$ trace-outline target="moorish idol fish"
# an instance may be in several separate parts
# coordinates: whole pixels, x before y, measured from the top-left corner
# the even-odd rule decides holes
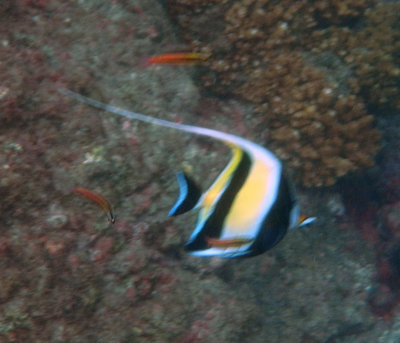
[[[241,257],[258,255],[273,247],[284,237],[288,230],[312,222],[315,218],[301,217],[293,187],[283,172],[281,163],[273,153],[257,144],[243,138],[230,134],[206,128],[176,123],[144,115],[103,103],[65,89],[59,89],[61,93],[76,100],[106,111],[125,117],[198,135],[210,137],[222,142],[230,148],[232,152],[231,160],[206,192],[202,193],[199,188],[191,178],[183,172],[178,172],[177,177],[181,195],[169,213],[170,216],[176,216],[195,208],[200,210],[196,226],[185,247],[190,254],[197,256]]]

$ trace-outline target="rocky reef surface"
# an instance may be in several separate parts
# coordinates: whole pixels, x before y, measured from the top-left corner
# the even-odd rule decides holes
[[[236,1],[74,0],[5,0],[0,3],[0,234],[0,342],[176,342],[296,342],[300,343],[365,342],[396,342],[400,339],[399,316],[400,255],[399,216],[400,175],[398,101],[398,3],[370,1]],[[204,139],[125,120],[72,101],[56,91],[61,86],[97,99],[161,118],[213,128],[240,135],[267,146],[285,160],[299,188],[299,199],[305,213],[319,217],[315,225],[291,232],[276,248],[258,257],[242,260],[201,259],[189,256],[181,249],[195,224],[195,213],[172,219],[166,216],[179,194],[174,172],[189,168],[205,188],[226,164],[227,148]],[[146,66],[144,62],[151,55],[189,49],[211,51],[210,61],[200,66]],[[98,191],[114,204],[117,222],[112,226],[99,209],[71,191],[78,186]]]

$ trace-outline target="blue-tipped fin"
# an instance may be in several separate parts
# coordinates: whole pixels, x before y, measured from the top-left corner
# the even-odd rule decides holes
[[[298,228],[309,225],[315,221],[316,221],[317,218],[315,217],[307,217],[306,215],[302,214],[301,214],[298,220],[297,226]]]
[[[199,188],[192,179],[189,178],[185,173],[181,171],[181,172],[177,173],[176,177],[179,185],[180,190],[180,194],[178,200],[170,211],[168,215],[171,216],[176,216],[186,212],[194,208],[198,202],[201,196],[201,192]]]

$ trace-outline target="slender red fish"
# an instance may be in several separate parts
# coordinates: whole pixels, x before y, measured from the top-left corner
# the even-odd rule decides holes
[[[74,188],[74,192],[83,196],[97,204],[106,214],[109,221],[114,224],[115,222],[116,217],[114,214],[112,206],[104,197],[97,193],[81,187]]]
[[[252,243],[255,240],[247,238],[242,238],[222,239],[217,239],[209,237],[206,236],[205,238],[208,245],[212,247],[221,248],[235,248],[239,247],[243,245]]]
[[[190,65],[206,61],[211,55],[206,53],[184,52],[176,52],[174,53],[168,53],[155,56],[148,58],[146,62],[147,65],[158,64],[183,65]]]

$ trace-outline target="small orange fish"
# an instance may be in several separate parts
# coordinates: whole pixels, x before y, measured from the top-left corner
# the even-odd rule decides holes
[[[104,197],[99,194],[89,190],[81,187],[74,188],[74,192],[83,196],[91,200],[101,207],[102,209],[106,214],[109,221],[113,224],[115,223],[116,217],[114,214],[112,206]]]
[[[208,245],[212,247],[221,248],[232,248],[230,247],[236,248],[246,244],[248,244],[254,241],[253,239],[246,238],[242,238],[222,239],[217,239],[209,237],[206,236],[205,238]]]
[[[168,53],[155,56],[148,58],[146,62],[147,65],[157,64],[178,65],[190,65],[206,61],[211,55],[206,53],[184,52],[177,52],[175,53]]]

